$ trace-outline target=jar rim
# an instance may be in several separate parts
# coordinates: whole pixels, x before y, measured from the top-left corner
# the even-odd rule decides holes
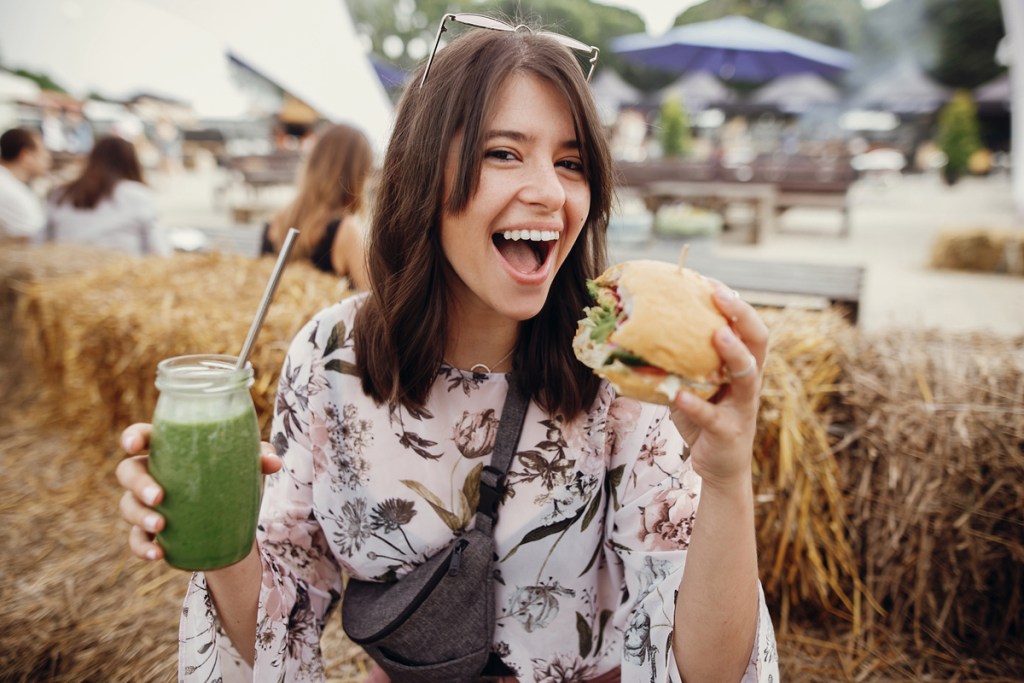
[[[168,358],[159,362],[157,368],[156,389],[201,394],[221,393],[249,387],[253,384],[253,367],[249,361],[243,368],[236,368],[237,356],[226,354],[193,354]]]

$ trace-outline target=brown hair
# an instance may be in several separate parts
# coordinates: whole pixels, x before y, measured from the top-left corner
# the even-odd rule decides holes
[[[522,324],[512,366],[517,384],[548,411],[571,417],[588,408],[595,398],[600,381],[574,357],[570,343],[583,307],[590,302],[585,280],[602,272],[605,262],[605,235],[612,194],[612,165],[598,115],[581,67],[570,51],[548,38],[527,32],[507,32],[473,29],[437,53],[426,85],[419,87],[419,75],[413,77],[399,104],[391,140],[384,162],[368,251],[371,296],[360,309],[354,331],[358,367],[364,391],[378,402],[400,403],[410,409],[422,408],[441,364],[447,339],[450,270],[440,244],[440,224],[443,208],[456,213],[464,209],[477,188],[483,149],[484,125],[504,84],[512,74],[525,73],[551,83],[565,98],[571,111],[583,165],[590,188],[590,211],[578,240],[557,274],[540,314]],[[443,197],[446,152],[459,133],[463,139],[457,175],[448,197]]]
[[[97,141],[90,153],[85,167],[79,177],[54,191],[57,203],[70,202],[76,209],[93,209],[104,199],[111,196],[117,183],[124,180],[144,182],[141,166],[132,143],[118,136],[108,136]]]
[[[37,134],[30,130],[22,128],[15,128],[6,131],[0,137],[0,160],[7,162],[13,162],[17,160],[24,151],[33,151],[39,148],[42,144]]]
[[[289,227],[297,227],[301,232],[294,245],[293,258],[308,258],[321,239],[329,222],[362,211],[364,204],[364,188],[373,166],[373,151],[367,138],[360,130],[348,125],[333,125],[320,135],[306,162],[295,199],[272,219],[268,235],[275,248],[280,248]]]

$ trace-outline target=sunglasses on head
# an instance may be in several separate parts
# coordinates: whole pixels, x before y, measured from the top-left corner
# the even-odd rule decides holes
[[[562,45],[569,48],[589,55],[589,69],[586,74],[586,79],[588,83],[598,60],[600,51],[598,47],[589,45],[570,37],[561,34],[545,31],[534,31],[529,27],[521,24],[514,26],[505,22],[483,15],[471,13],[449,13],[442,17],[433,48],[428,59],[420,85],[421,88],[425,83],[429,74],[433,59],[436,54],[442,34],[447,30],[446,23],[451,21],[472,27],[511,32],[526,31],[551,38]]]

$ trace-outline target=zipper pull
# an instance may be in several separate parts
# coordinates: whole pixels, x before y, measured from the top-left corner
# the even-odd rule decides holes
[[[453,577],[457,575],[460,568],[463,552],[468,543],[465,539],[461,539],[457,543],[451,555],[449,566],[448,575]]]

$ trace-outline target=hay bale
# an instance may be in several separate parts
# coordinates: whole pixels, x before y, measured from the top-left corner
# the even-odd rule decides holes
[[[122,258],[114,263],[75,274],[40,279],[23,287],[16,314],[25,339],[25,352],[41,377],[59,397],[65,418],[78,425],[84,438],[101,439],[135,421],[150,419],[157,395],[154,383],[157,362],[167,357],[195,353],[238,353],[273,267],[273,260],[216,253],[199,255],[177,255],[167,258]],[[291,338],[315,312],[348,294],[343,282],[303,262],[288,264],[251,357],[256,379],[252,392],[264,434],[268,431],[278,374]]]
[[[880,625],[859,635],[854,635],[850,629],[838,628],[819,619],[801,623],[794,623],[788,633],[779,633],[780,680],[790,683],[862,683],[866,681],[965,681],[1003,683],[1020,680],[1020,672],[1024,671],[1024,655],[1008,653],[1003,657],[973,658],[956,651],[920,650],[908,635],[886,629]]]
[[[941,232],[937,237],[932,247],[931,266],[935,268],[994,273],[1003,273],[1024,274],[1024,235],[1001,230],[977,229],[948,229]]]
[[[888,611],[884,617],[867,614],[868,627],[876,618],[894,632],[911,634],[917,646],[983,657],[1009,643],[1017,654],[1024,653],[1024,488],[1024,340],[977,334],[948,335],[935,332],[902,331],[856,340],[851,350],[843,400],[852,409],[856,424],[856,441],[840,458],[849,504],[848,511],[866,586]]]
[[[780,609],[779,631],[786,632],[791,609],[814,615],[836,614],[859,629],[862,609],[875,603],[862,584],[857,560],[850,543],[846,507],[835,449],[838,436],[829,429],[849,419],[839,404],[843,369],[847,361],[844,341],[856,333],[839,310],[811,311],[796,308],[760,312],[771,332],[770,352],[765,366],[755,451],[755,475],[756,515],[761,576],[769,602]]]
[[[74,245],[56,243],[38,246],[23,244],[4,243],[2,257],[0,261],[0,290],[7,292],[16,291],[21,284],[37,281],[62,275],[78,273],[122,260],[125,256],[118,252]]]

